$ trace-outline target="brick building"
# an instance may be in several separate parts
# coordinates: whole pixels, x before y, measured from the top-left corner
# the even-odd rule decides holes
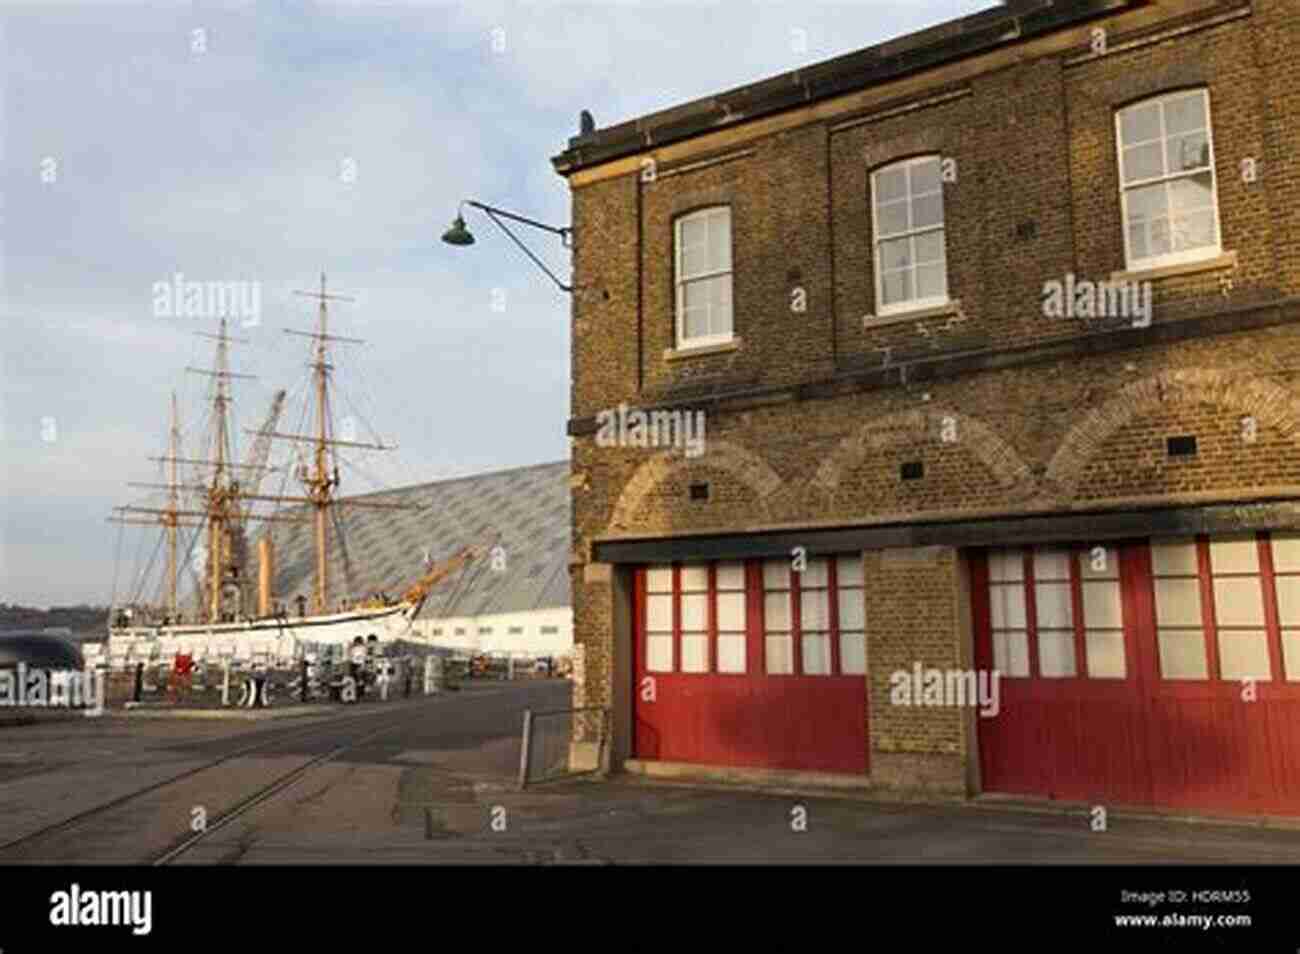
[[[677,764],[845,773],[885,786],[1234,812],[1300,813],[1300,129],[1300,7],[1292,0],[1013,0],[1001,6],[820,64],[577,137],[552,162],[572,187],[575,285],[572,338],[573,605],[582,665],[578,703],[611,707],[614,763],[649,770]],[[996,707],[953,696],[972,672],[1000,672]]]

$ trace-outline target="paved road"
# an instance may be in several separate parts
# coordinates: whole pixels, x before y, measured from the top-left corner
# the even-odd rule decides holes
[[[730,862],[1037,863],[1300,862],[1300,832],[1112,818],[1106,832],[1092,832],[1088,818],[990,808],[884,804],[848,798],[798,797],[737,790],[703,790],[630,780],[555,782],[520,793],[514,790],[522,710],[564,707],[568,702],[568,683],[539,681],[512,685],[482,684],[443,697],[347,711],[349,718],[311,718],[284,724],[169,722],[111,718],[0,730],[0,843],[187,769],[199,772],[71,831],[0,854],[0,861],[143,861],[186,836],[196,806],[215,817],[268,780],[334,751],[337,757],[313,766],[290,786],[208,837],[180,860],[203,863],[549,863]],[[202,771],[206,763],[260,742],[260,750]],[[338,753],[340,746],[364,737],[357,746]]]

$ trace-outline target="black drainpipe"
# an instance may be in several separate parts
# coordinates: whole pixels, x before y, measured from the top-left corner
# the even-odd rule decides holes
[[[834,220],[832,180],[833,176],[832,135],[829,124],[826,124],[826,168],[828,229],[829,253],[828,257],[829,271],[829,311],[831,324],[832,374],[838,367],[838,341],[835,272],[835,254],[836,238],[834,230]]]
[[[636,194],[636,216],[637,236],[636,240],[637,312],[637,394],[642,394],[644,383],[643,275],[643,185],[639,168],[635,174]]]

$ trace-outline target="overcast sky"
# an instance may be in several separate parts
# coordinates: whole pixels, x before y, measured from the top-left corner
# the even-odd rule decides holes
[[[332,331],[367,340],[338,354],[338,418],[353,417],[357,437],[398,444],[393,454],[359,457],[343,472],[344,492],[358,492],[567,458],[569,302],[481,213],[466,213],[479,244],[462,250],[438,242],[461,198],[470,197],[558,225],[569,221],[568,190],[548,162],[577,130],[579,111],[588,108],[602,127],[993,6],[992,0],[859,0],[850,3],[608,2],[210,2],[0,4],[0,321],[0,603],[107,603],[112,595],[119,529],[105,521],[114,505],[149,501],[127,481],[159,481],[171,390],[179,391],[186,456],[199,456],[208,381],[184,367],[211,367],[214,318],[157,314],[156,284],[176,281],[256,283],[258,320],[235,317],[234,369],[259,378],[235,383],[237,426],[258,427],[276,388],[292,390],[280,430],[300,427],[307,341],[281,329],[313,327],[313,303],[292,290],[315,288],[324,270],[331,290],[357,299],[331,312]],[[146,528],[126,529],[117,592],[160,534]],[[557,238],[525,229],[520,235],[565,278],[570,263]]]

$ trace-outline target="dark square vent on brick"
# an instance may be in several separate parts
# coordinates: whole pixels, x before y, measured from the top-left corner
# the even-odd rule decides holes
[[[920,461],[904,462],[900,467],[901,478],[904,480],[912,480],[921,479],[924,474],[924,469],[923,462]]]
[[[1181,435],[1167,438],[1167,452],[1170,457],[1193,456],[1197,455],[1197,438],[1193,435]]]
[[[701,501],[709,499],[709,483],[704,482],[690,484],[689,489],[689,496],[692,501]]]

